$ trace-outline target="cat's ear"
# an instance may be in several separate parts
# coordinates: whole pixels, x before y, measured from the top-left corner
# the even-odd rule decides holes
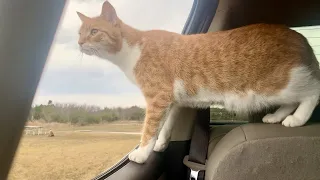
[[[115,10],[113,6],[107,1],[106,0],[103,4],[101,14],[100,16],[107,21],[114,25],[116,25],[118,20],[118,18]]]
[[[87,21],[85,20],[90,19],[88,17],[83,14],[79,12],[77,12],[77,13],[79,17],[82,22]]]

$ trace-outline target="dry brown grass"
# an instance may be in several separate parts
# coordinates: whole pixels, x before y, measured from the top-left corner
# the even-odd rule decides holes
[[[123,131],[138,132],[141,128],[141,124],[137,123],[133,124],[122,122],[120,123],[116,123],[91,126],[81,127],[68,127],[68,125],[61,125],[61,124],[51,127],[55,133],[55,137],[50,138],[45,136],[35,136],[27,135],[22,138],[14,163],[14,164],[9,176],[9,180],[84,180],[92,178],[117,162],[130,151],[139,143],[139,135],[110,134],[108,133],[82,132],[75,132],[72,130],[81,129],[92,130]]]

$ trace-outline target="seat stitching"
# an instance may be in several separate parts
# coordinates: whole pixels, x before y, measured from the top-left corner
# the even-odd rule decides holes
[[[245,139],[246,142],[247,140],[247,138],[245,133],[241,125],[240,127],[244,135]]]

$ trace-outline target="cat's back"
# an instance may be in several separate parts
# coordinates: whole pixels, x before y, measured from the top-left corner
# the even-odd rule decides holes
[[[255,55],[259,56],[264,55],[265,58],[269,58],[268,55],[272,57],[273,51],[277,54],[285,55],[289,52],[294,53],[301,53],[301,55],[305,55],[304,52],[310,48],[310,46],[307,41],[306,38],[299,33],[283,25],[273,24],[254,24],[229,30],[216,32],[212,32],[195,37],[200,41],[198,41],[205,49],[210,48],[217,52],[225,52],[231,56],[236,55],[238,60],[243,60],[247,59],[238,55],[247,55],[247,58]],[[259,60],[264,59],[260,57],[255,59]]]
[[[265,24],[255,24],[226,31],[212,33],[202,36],[204,42],[200,43],[204,53],[207,51],[212,58],[199,58],[200,61],[210,61],[213,69],[217,66],[221,66],[223,69],[222,73],[225,71],[231,75],[235,75],[234,72],[241,72],[248,76],[255,76],[257,77],[267,75],[273,72],[280,70],[284,73],[289,72],[289,70],[302,64],[310,65],[314,60],[314,55],[311,47],[305,37],[293,30],[283,25]]]
[[[297,64],[302,61],[307,64],[310,58],[300,58],[310,55],[310,46],[305,38],[300,34],[283,25],[271,24],[255,24],[224,31],[212,32],[202,34],[182,35],[166,31],[158,30],[149,31],[145,33],[143,50],[144,54],[152,54],[151,59],[156,54],[156,58],[160,59],[164,61],[172,60],[172,63],[186,63],[190,64],[200,62],[202,61],[214,63],[246,63],[250,62],[250,65],[259,64],[274,61],[281,63]],[[282,59],[281,62],[277,60]]]
[[[271,94],[285,88],[289,81],[291,70],[302,65],[317,64],[314,54],[307,40],[300,34],[283,25],[265,24],[254,24],[225,31],[213,32],[203,34],[187,35],[182,35],[165,31],[150,31],[145,33],[144,44],[140,61],[138,66],[144,67],[148,67],[147,73],[157,72],[169,82],[180,79],[186,84],[190,85],[195,91],[200,87],[209,85],[212,90],[224,92],[234,89],[241,91],[253,90],[264,93]],[[155,69],[156,71],[150,70]]]
[[[305,37],[283,25],[263,24],[255,24],[230,30],[190,36],[184,36],[186,49],[180,56],[175,58],[176,67],[180,67],[177,74],[179,78],[184,80],[187,84],[199,86],[204,86],[211,83],[210,89],[225,92],[234,89],[241,91],[253,90],[264,93],[271,94],[285,88],[290,80],[290,73],[295,67],[306,66],[317,63],[313,51]]]

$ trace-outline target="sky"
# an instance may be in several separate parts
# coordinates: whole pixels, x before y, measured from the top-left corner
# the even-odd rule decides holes
[[[99,15],[101,11],[101,6],[104,0],[69,0],[59,26],[40,82],[37,91],[33,104],[46,104],[50,99],[55,103],[68,103],[94,105],[102,107],[112,107],[121,106],[126,107],[136,105],[145,107],[144,99],[139,89],[133,85],[117,67],[106,60],[80,53],[77,42],[78,40],[78,30],[81,24],[76,12],[76,10],[90,17]],[[179,33],[181,32],[186,21],[192,6],[193,0],[129,0],[108,0],[114,6],[119,18],[129,25],[141,30],[161,29]],[[320,55],[320,36],[320,26],[315,27],[309,27],[299,28],[298,31],[309,38],[310,44],[314,46],[315,52]]]
[[[81,24],[76,12],[76,10],[90,17],[97,16],[101,13],[101,6],[104,0],[69,0],[68,4],[66,5],[64,15],[61,19],[44,71],[41,78],[33,104],[46,104],[50,99],[55,103],[69,103],[93,105],[103,107],[107,106],[110,107],[121,106],[126,107],[134,105],[145,106],[144,99],[139,89],[133,85],[117,67],[106,60],[80,53],[78,46],[78,30]],[[181,32],[190,12],[192,6],[193,0],[134,0],[108,0],[114,6],[118,16],[121,19],[127,24],[141,30],[161,29],[179,33]]]

